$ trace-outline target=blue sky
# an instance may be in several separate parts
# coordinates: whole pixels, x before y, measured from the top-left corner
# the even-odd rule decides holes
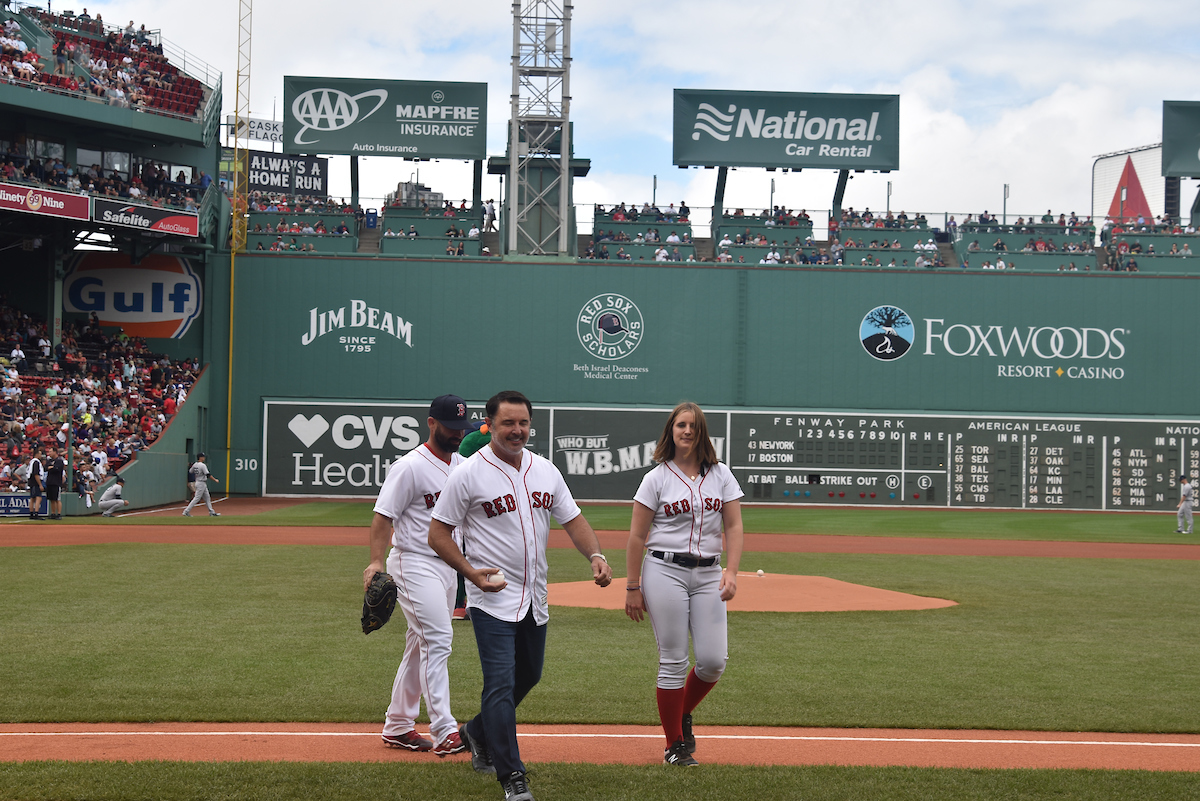
[[[716,171],[678,169],[671,164],[671,91],[674,87],[784,91],[900,94],[901,169],[888,175],[857,174],[847,190],[846,205],[884,208],[887,181],[892,181],[892,210],[962,213],[1001,208],[1003,184],[1011,185],[1010,212],[1090,211],[1093,156],[1159,142],[1162,100],[1199,100],[1200,40],[1194,35],[1195,4],[1171,1],[1050,3],[935,0],[916,4],[846,1],[821,7],[769,0],[634,3],[629,11],[592,0],[577,0],[573,16],[571,94],[577,156],[592,159],[592,173],[575,184],[578,203],[650,200],[653,175],[658,177],[658,200],[711,206]],[[389,3],[340,7],[310,0],[257,0],[253,18],[252,116],[267,117],[282,103],[282,77],[288,74],[399,79],[485,81],[489,84],[489,155],[503,154],[511,84],[511,5],[500,0]],[[137,21],[224,72],[226,112],[232,112],[236,59],[238,2],[211,0],[201,4],[116,0],[89,5],[109,22]],[[725,202],[730,206],[765,207],[775,179],[775,203],[818,210],[830,206],[836,174],[816,171],[788,174],[743,169],[731,174]],[[378,157],[362,160],[363,195],[380,197],[416,172],[412,163]],[[465,163],[421,163],[420,181],[454,198],[470,195],[471,170]],[[330,175],[335,194],[349,193],[348,158],[335,158]],[[1196,196],[1196,182],[1184,184],[1184,207]],[[499,195],[498,182],[488,177],[484,195]]]

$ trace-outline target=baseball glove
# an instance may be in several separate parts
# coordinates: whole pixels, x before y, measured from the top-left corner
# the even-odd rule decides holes
[[[392,615],[397,601],[397,585],[389,574],[376,571],[365,593],[361,622],[363,633],[368,634],[386,624]]]

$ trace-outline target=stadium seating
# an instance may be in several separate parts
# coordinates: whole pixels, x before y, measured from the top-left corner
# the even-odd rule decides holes
[[[468,231],[473,223],[478,225],[471,220],[459,218],[427,217],[406,216],[396,215],[392,210],[388,210],[385,217],[381,218],[378,224],[385,232],[389,227],[398,236],[407,236],[411,229],[415,229],[418,237],[434,237],[444,239],[448,236],[448,229],[453,227],[464,232]]]
[[[306,251],[308,245],[312,244],[317,254],[328,254],[355,253],[358,247],[358,238],[352,235],[320,234],[252,234],[247,235],[246,250],[259,253],[258,244],[263,244],[263,250],[269,251],[274,242],[282,241],[290,245],[293,240]],[[290,249],[282,252],[292,255],[298,252]]]
[[[680,256],[679,261],[686,261],[689,256],[695,257],[695,246],[691,244],[673,244],[669,243],[651,244],[636,244],[628,242],[604,241],[593,244],[594,253],[598,254],[602,245],[607,248],[610,260],[617,260],[619,251],[623,250],[630,257],[629,261],[654,261],[656,252],[660,246],[666,248],[669,254],[673,254],[677,248]]]
[[[386,237],[380,240],[380,254],[390,256],[429,258],[449,257],[445,250],[449,241],[453,241],[456,245],[461,242],[464,248],[464,257],[481,257],[481,243],[479,239],[458,239],[450,240],[444,237]]]

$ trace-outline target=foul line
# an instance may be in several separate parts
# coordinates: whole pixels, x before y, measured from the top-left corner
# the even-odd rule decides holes
[[[1063,746],[1116,746],[1200,748],[1200,743],[1133,741],[1005,739],[970,738],[890,737],[799,735],[696,735],[696,740],[861,742],[904,743]],[[103,732],[0,732],[0,737],[220,737],[228,736],[261,737],[379,737],[379,733],[363,732],[291,732],[269,731],[202,731],[180,732],[158,731],[107,731]],[[519,738],[576,739],[661,739],[661,734],[611,733],[518,733]]]
[[[157,507],[150,509],[113,515],[114,518],[119,518],[152,514],[168,511],[181,510],[186,508],[187,504],[183,504],[178,506]],[[229,499],[229,495],[224,497],[211,499],[214,505]]]

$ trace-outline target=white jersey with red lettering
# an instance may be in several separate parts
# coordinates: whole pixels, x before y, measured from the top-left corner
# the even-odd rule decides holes
[[[405,553],[415,553],[437,559],[437,555],[428,544],[428,534],[433,508],[451,470],[464,461],[458,453],[453,453],[449,463],[444,462],[430,450],[425,443],[394,462],[389,468],[375,506],[374,511],[393,520],[392,546]]]
[[[468,459],[451,474],[433,512],[434,518],[456,528],[461,537],[464,555],[474,568],[497,567],[504,572],[507,586],[498,592],[486,593],[467,582],[468,605],[501,620],[518,623],[532,606],[536,625],[548,622],[546,549],[551,517],[562,524],[572,521],[580,512],[559,470],[548,460],[528,450],[523,452],[520,470],[514,468],[499,458],[490,447],[484,447]]]
[[[433,742],[439,743],[458,730],[450,708],[448,666],[453,637],[451,617],[457,586],[456,572],[442,561],[427,544],[431,513],[450,473],[464,461],[457,452],[445,463],[424,444],[391,464],[373,511],[392,520],[392,546],[385,566],[397,584],[397,600],[406,620],[405,651],[393,685],[391,702],[386,713],[383,736],[395,738],[413,731],[421,697],[425,697]]]
[[[722,508],[724,503],[740,499],[744,494],[727,466],[722,463],[713,464],[704,475],[692,479],[672,461],[658,465],[646,475],[633,499],[655,512],[646,545],[649,550],[688,555],[699,558],[719,557],[722,551]]]

